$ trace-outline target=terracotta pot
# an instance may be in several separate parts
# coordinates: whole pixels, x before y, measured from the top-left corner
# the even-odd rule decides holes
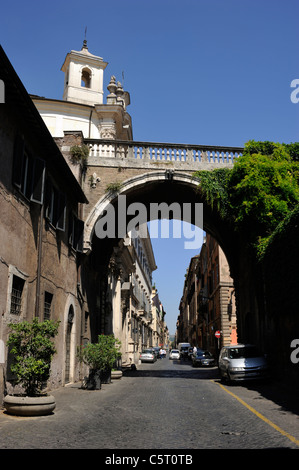
[[[14,415],[21,416],[41,416],[50,414],[54,410],[56,406],[55,399],[53,396],[49,395],[33,397],[23,396],[18,396],[6,395],[3,403],[7,413]]]

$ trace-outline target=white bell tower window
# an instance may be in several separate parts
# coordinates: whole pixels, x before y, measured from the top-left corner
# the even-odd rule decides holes
[[[88,68],[84,68],[82,69],[81,80],[81,86],[85,88],[91,88],[91,72]]]

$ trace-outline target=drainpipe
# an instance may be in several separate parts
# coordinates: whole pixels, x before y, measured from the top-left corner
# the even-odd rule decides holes
[[[41,273],[42,251],[42,240],[43,230],[44,208],[44,202],[41,206],[40,215],[39,231],[38,250],[38,255],[37,272],[36,293],[35,313],[35,317],[39,317],[40,297],[40,287]]]
[[[89,119],[89,131],[88,136],[90,139],[91,133],[91,121],[93,110],[94,109],[91,109]]]

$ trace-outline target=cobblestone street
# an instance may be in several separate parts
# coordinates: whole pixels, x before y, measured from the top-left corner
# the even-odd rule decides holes
[[[268,384],[264,384],[224,386],[220,384],[217,368],[205,369],[194,369],[189,362],[171,361],[166,358],[151,364],[140,364],[135,371],[126,372],[121,379],[104,386],[98,391],[89,391],[81,389],[78,383],[54,391],[57,405],[53,415],[36,418],[23,418],[9,416],[1,409],[0,420],[0,449],[175,449],[179,450],[200,449],[299,449],[299,428],[298,405],[272,382]]]

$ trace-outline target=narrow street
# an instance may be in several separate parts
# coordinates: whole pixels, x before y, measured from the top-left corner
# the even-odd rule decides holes
[[[273,382],[261,384],[251,383],[246,386],[220,384],[217,368],[201,369],[194,369],[188,361],[170,361],[168,357],[153,364],[140,364],[135,371],[126,372],[122,379],[103,386],[100,391],[81,390],[78,383],[54,391],[57,405],[53,415],[36,418],[21,418],[9,416],[1,409],[0,420],[0,449],[120,449],[175,449],[179,450],[198,449],[299,449],[299,412],[297,403]]]

